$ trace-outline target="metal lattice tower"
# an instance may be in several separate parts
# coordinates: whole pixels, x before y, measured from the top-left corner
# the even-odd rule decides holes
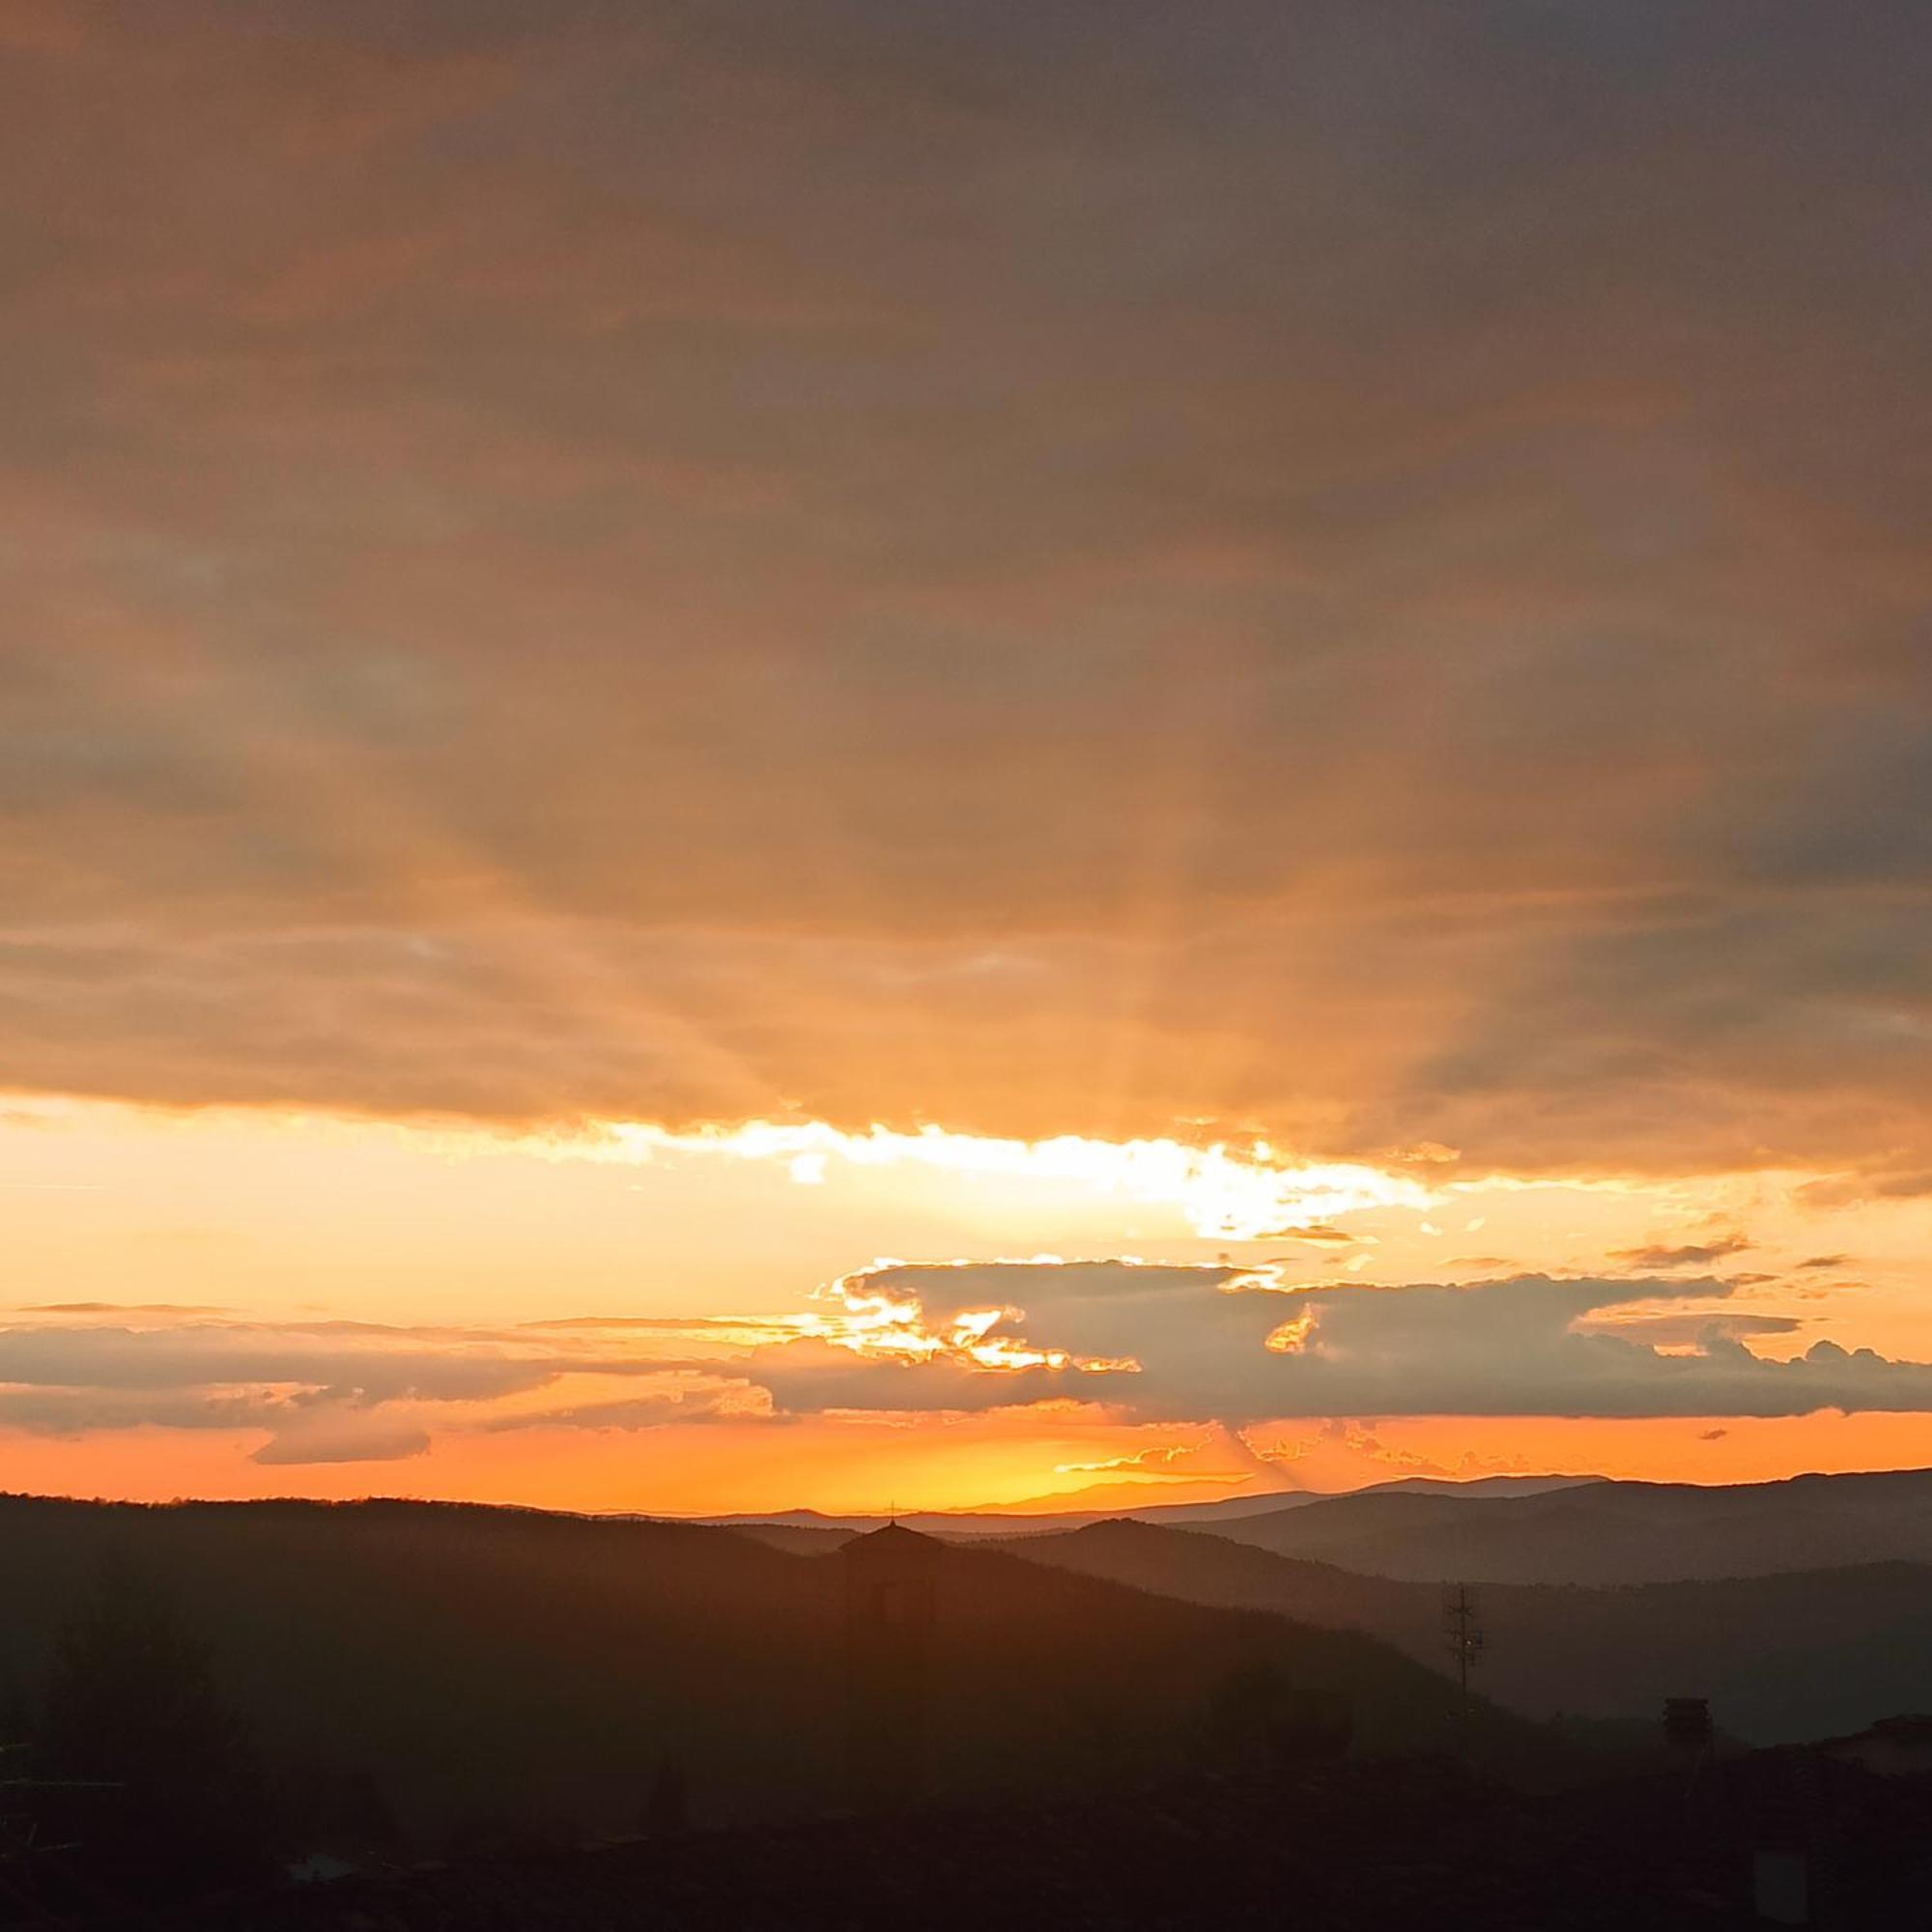
[[[1459,1583],[1444,1596],[1444,1631],[1450,1652],[1456,1662],[1459,1692],[1459,1716],[1466,1721],[1472,1711],[1469,1684],[1469,1671],[1480,1662],[1486,1645],[1486,1635],[1478,1619],[1476,1606],[1466,1586]]]

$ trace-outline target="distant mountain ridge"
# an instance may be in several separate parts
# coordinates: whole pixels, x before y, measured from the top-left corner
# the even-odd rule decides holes
[[[1099,1522],[1008,1518],[1001,1547],[1014,1555],[1203,1604],[1268,1609],[1304,1622],[1372,1634],[1432,1667],[1447,1667],[1442,1585],[1473,1584],[1491,1643],[1476,1679],[1490,1695],[1523,1714],[1652,1721],[1664,1695],[1706,1695],[1733,1734],[1760,1745],[1847,1732],[1895,1713],[1932,1709],[1932,1470],[1801,1475],[1773,1483],[1722,1487],[1582,1480],[1479,1485],[1411,1482],[1213,1515],[1201,1508],[1151,1509]],[[831,1548],[850,1532],[822,1523],[816,1528],[752,1528],[751,1535]]]
[[[1584,1476],[1483,1478],[1468,1482],[1415,1477],[1336,1495],[1311,1492],[1098,1512],[908,1514],[899,1520],[949,1540],[1020,1538],[1064,1533],[1102,1521],[1126,1520],[1179,1528],[1203,1528],[1229,1539],[1371,1576],[1409,1580],[1610,1585],[1721,1578],[1890,1562],[1932,1562],[1932,1469],[1803,1475],[1750,1485],[1661,1484]],[[794,1550],[826,1549],[884,1519],[785,1511],[705,1520]]]
[[[1618,1587],[1488,1583],[1472,1593],[1487,1642],[1476,1676],[1487,1695],[1526,1715],[1652,1722],[1668,1694],[1703,1695],[1727,1733],[1760,1746],[1852,1732],[1888,1714],[1932,1709],[1932,1566],[1892,1562],[1845,1569]],[[1023,1558],[1204,1604],[1268,1609],[1310,1623],[1363,1631],[1434,1666],[1448,1659],[1441,1585],[1361,1575],[1266,1550],[1215,1534],[1122,1520],[1002,1546]]]
[[[754,1530],[770,1529],[842,1535],[862,1532],[893,1520],[926,1534],[952,1538],[1005,1537],[1069,1530],[1093,1523],[1122,1519],[1183,1525],[1208,1523],[1222,1524],[1359,1495],[1390,1493],[1437,1493],[1472,1496],[1533,1494],[1606,1480],[1596,1476],[1501,1476],[1461,1480],[1410,1477],[1356,1492],[1283,1492],[1180,1504],[1151,1502],[1143,1506],[1030,1511],[916,1511],[888,1515],[828,1513],[803,1508],[668,1519],[645,1517],[641,1520],[696,1521],[711,1526]]]
[[[1293,1509],[1252,1515],[1215,1527],[1231,1539],[1373,1576],[1408,1579],[1611,1585],[1744,1577],[1896,1561],[1932,1563],[1932,1469],[1844,1474],[1808,1474],[1770,1483],[1734,1486],[1675,1485],[1600,1480],[1507,1496],[1392,1488],[1321,1499]]]

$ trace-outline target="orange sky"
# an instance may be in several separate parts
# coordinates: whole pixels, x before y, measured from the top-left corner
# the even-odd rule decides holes
[[[1929,1209],[1921,1197],[1841,1200],[1844,1180],[1789,1170],[1696,1177],[1471,1178],[1447,1162],[1294,1164],[1276,1151],[815,1133],[673,1136],[613,1127],[530,1135],[241,1110],[185,1113],[20,1097],[0,1123],[15,1305],[0,1326],[0,1412],[11,1486],[134,1495],[402,1492],[686,1512],[764,1507],[1008,1506],[1092,1491],[1094,1503],[1199,1499],[1276,1485],[1337,1489],[1405,1474],[1555,1468],[1718,1480],[1922,1461],[1932,1315],[1921,1287]],[[1403,1402],[1455,1412],[1403,1417]]]
[[[1932,663],[1922,342],[1928,151],[1918,10],[1784,8],[1332,9],[1129,0],[1097,14],[995,4],[389,6],[20,0],[1,20],[0,451],[0,1486],[124,1494],[412,1492],[615,1508],[949,1505],[1544,1466],[1719,1480],[1932,1459]]]
[[[1116,1509],[1258,1492],[1264,1485],[1179,1481],[1127,1487],[1055,1473],[1071,1453],[1083,1462],[1142,1454],[1142,1435],[1037,1417],[1000,1416],[981,1424],[945,1418],[889,1430],[808,1424],[777,1440],[766,1427],[708,1431],[700,1442],[611,1433],[585,1441],[574,1431],[452,1440],[400,1468],[353,1463],[278,1470],[250,1464],[243,1453],[252,1437],[149,1430],[65,1439],[18,1435],[8,1439],[8,1482],[18,1491],[163,1501],[185,1496],[231,1498],[306,1495],[347,1499],[376,1493],[603,1512],[724,1513],[770,1511],[785,1496],[830,1513],[929,1509]],[[1477,1476],[1522,1471],[1596,1473],[1646,1481],[1771,1482],[1798,1470],[1838,1471],[1925,1466],[1932,1441],[1923,1416],[1829,1416],[1778,1421],[1711,1418],[1610,1422],[1506,1419],[1396,1419],[1331,1442],[1292,1426],[1268,1433],[1267,1448],[1302,1449],[1281,1467],[1292,1487],[1333,1491],[1410,1476]],[[1198,1431],[1160,1432],[1183,1446]]]

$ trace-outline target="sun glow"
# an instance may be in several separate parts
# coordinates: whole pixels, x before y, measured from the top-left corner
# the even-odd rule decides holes
[[[1195,1148],[1168,1138],[1114,1142],[1070,1135],[1034,1141],[971,1135],[928,1125],[909,1134],[875,1124],[861,1135],[816,1122],[793,1124],[755,1121],[681,1132],[645,1122],[608,1122],[587,1143],[558,1149],[606,1159],[647,1162],[662,1156],[693,1156],[784,1164],[799,1184],[823,1185],[835,1161],[859,1170],[915,1166],[953,1173],[1076,1186],[1098,1196],[1177,1208],[1196,1234],[1206,1237],[1248,1240],[1279,1237],[1345,1213],[1394,1207],[1426,1208],[1438,1197],[1411,1177],[1359,1163],[1285,1163],[1265,1142]]]

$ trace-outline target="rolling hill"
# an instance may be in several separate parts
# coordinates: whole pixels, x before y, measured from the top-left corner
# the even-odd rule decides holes
[[[1882,1563],[1832,1570],[1621,1587],[1484,1583],[1475,1594],[1488,1643],[1477,1676],[1487,1693],[1509,1708],[1543,1719],[1562,1713],[1651,1723],[1667,1694],[1706,1695],[1725,1731],[1758,1745],[1848,1733],[1889,1714],[1932,1709],[1932,1565]],[[1431,1665],[1446,1661],[1440,1585],[1362,1575],[1241,1544],[1227,1536],[1121,1521],[1004,1547],[1028,1559],[1204,1604],[1272,1610],[1299,1621],[1369,1633]]]
[[[895,1520],[922,1533],[952,1539],[1003,1538],[1065,1531],[1097,1522],[1124,1519],[1186,1527],[1224,1525],[1317,1504],[1380,1494],[1437,1494],[1456,1497],[1530,1495],[1605,1480],[1597,1477],[1507,1475],[1460,1481],[1419,1477],[1406,1478],[1341,1496],[1315,1491],[1288,1491],[1189,1503],[1148,1502],[1130,1507],[1121,1484],[1072,1493],[1060,1508],[902,1513],[893,1518],[861,1514],[837,1515],[803,1509],[694,1518],[704,1524],[755,1532],[778,1548],[835,1548],[837,1540]],[[1105,1506],[1069,1506],[1103,1493],[1108,1499]]]
[[[219,1684],[276,1766],[372,1776],[415,1842],[438,1842],[466,1821],[509,1820],[565,1836],[633,1828],[661,1765],[678,1765],[698,1818],[719,1823],[816,1814],[842,1804],[847,1671],[842,1559],[787,1554],[725,1530],[485,1508],[391,1502],[120,1505],[3,1497],[0,1509],[7,1586],[0,1594],[0,1702],[29,1717],[61,1620],[108,1558],[159,1586],[212,1651]],[[1344,1700],[1360,1753],[1436,1750],[1453,1737],[1452,1698],[1443,1678],[1376,1639],[1251,1611],[1186,1604],[978,1548],[937,1546],[939,1617],[927,1680],[933,1796],[1008,1796],[1161,1772],[1221,1750],[1210,1721],[1231,1682],[1265,1663],[1284,1681]],[[1475,1742],[1497,1762],[1537,1776],[1572,1762],[1572,1747],[1515,1718],[1485,1710]]]
[[[1290,1556],[1333,1564],[1367,1575],[1428,1581],[1622,1584],[1764,1575],[1893,1561],[1932,1563],[1932,1470],[1805,1476],[1776,1483],[1724,1487],[1597,1481],[1526,1494],[1474,1495],[1452,1489],[1424,1492],[1383,1489],[1332,1497],[1217,1523],[1217,1533]]]

